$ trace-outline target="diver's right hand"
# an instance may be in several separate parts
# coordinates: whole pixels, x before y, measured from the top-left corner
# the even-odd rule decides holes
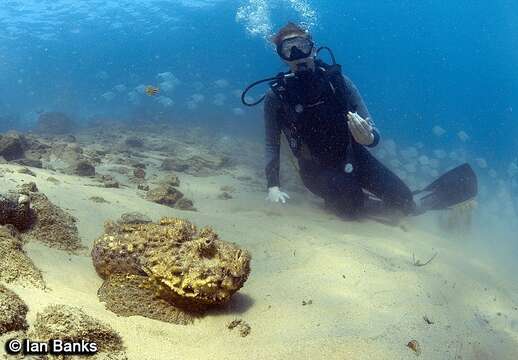
[[[283,203],[286,203],[286,200],[290,198],[288,194],[284,192],[281,191],[278,186],[273,186],[268,189],[268,195],[265,199],[276,203],[280,202]]]

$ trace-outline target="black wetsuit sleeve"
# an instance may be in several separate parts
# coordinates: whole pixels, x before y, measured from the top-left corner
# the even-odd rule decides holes
[[[280,161],[280,143],[281,131],[279,118],[282,114],[281,110],[282,106],[279,100],[273,92],[269,91],[266,96],[264,104],[265,139],[265,162],[266,160],[265,172],[268,188],[280,185],[279,177]]]
[[[361,96],[359,91],[352,81],[348,77],[344,76],[345,85],[347,88],[349,96],[349,101],[351,105],[362,118],[366,119],[370,123],[373,128],[374,140],[372,144],[366,147],[375,147],[379,143],[380,139],[380,134]]]

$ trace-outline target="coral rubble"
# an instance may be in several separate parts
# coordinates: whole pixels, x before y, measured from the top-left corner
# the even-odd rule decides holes
[[[109,309],[121,315],[130,315],[137,314],[170,322],[181,323],[187,322],[191,316],[201,315],[207,308],[228,302],[232,295],[240,289],[247,279],[250,271],[250,254],[233,244],[220,240],[214,231],[207,227],[199,230],[190,222],[175,218],[163,218],[157,223],[131,224],[118,224],[110,221],[105,224],[105,234],[95,241],[92,251],[92,258],[96,271],[105,282],[99,291],[100,299],[106,302]]]

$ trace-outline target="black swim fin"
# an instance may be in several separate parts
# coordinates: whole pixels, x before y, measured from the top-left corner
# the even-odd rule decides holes
[[[430,210],[442,210],[461,203],[475,198],[478,192],[478,185],[477,176],[469,164],[465,163],[447,172],[423,189],[413,192],[414,198],[419,195],[416,201],[417,209],[417,213],[420,214]]]

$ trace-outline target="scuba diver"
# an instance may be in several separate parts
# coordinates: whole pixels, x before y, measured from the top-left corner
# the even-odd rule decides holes
[[[330,49],[326,47],[316,48],[311,36],[306,30],[292,23],[288,23],[271,39],[280,57],[291,69],[274,77],[254,82],[245,89],[241,98],[244,105],[255,106],[264,100],[266,175],[268,191],[267,201],[285,203],[289,198],[288,194],[281,190],[279,177],[281,133],[285,136],[297,163],[297,169],[306,188],[325,200],[326,205],[338,214],[351,219],[368,216],[374,212],[394,212],[405,215],[417,215],[429,210],[439,210],[471,199],[477,194],[477,182],[475,174],[468,164],[464,164],[448,172],[423,190],[412,192],[402,180],[373,156],[368,149],[376,146],[380,140],[380,135],[358,90],[351,80],[344,76]],[[246,94],[254,86],[268,81],[270,88],[265,96],[254,102],[247,102]],[[330,65],[316,57],[322,49],[329,51],[333,63]]]

